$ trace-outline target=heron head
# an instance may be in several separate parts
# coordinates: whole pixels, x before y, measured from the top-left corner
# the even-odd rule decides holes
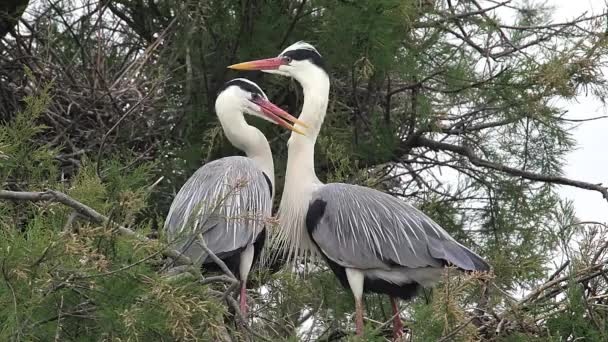
[[[285,111],[268,100],[267,96],[257,84],[249,80],[242,78],[236,78],[225,83],[219,91],[215,104],[216,112],[220,117],[226,113],[244,113],[258,117],[303,135],[305,135],[302,131],[288,122],[296,123],[307,128],[305,124]]]
[[[291,45],[281,52],[277,57],[257,60],[240,63],[228,66],[228,68],[238,70],[260,70],[267,73],[275,74],[292,77],[301,82],[312,74],[320,71],[326,74],[324,61],[321,55],[314,46],[305,42],[301,41]]]

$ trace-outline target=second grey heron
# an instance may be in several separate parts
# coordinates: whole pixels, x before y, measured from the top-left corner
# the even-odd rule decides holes
[[[453,265],[464,271],[488,271],[490,267],[481,257],[459,243],[429,217],[408,203],[371,188],[342,183],[324,184],[316,177],[314,166],[314,145],[325,116],[329,99],[330,81],[321,55],[310,43],[298,42],[285,49],[278,57],[241,63],[228,67],[239,70],[258,70],[295,78],[302,86],[304,94],[304,103],[299,119],[310,126],[306,137],[292,134],[288,142],[288,158],[284,189],[279,210],[280,229],[277,234],[279,245],[287,249],[288,258],[305,257],[321,253],[343,286],[351,289],[355,299],[356,315],[356,331],[359,336],[363,333],[363,311],[362,294],[369,291],[390,295],[395,318],[393,326],[395,338],[400,335],[403,327],[399,317],[396,298],[408,299],[415,295],[419,287],[433,286],[439,279],[444,267]]]
[[[216,112],[226,137],[237,148],[245,152],[246,157],[236,156],[222,158],[206,164],[197,170],[180,189],[171,206],[164,225],[169,241],[174,243],[178,249],[197,264],[213,270],[217,267],[206,251],[207,249],[224,261],[230,271],[241,280],[240,302],[241,310],[244,316],[247,310],[246,297],[246,287],[247,277],[254,260],[258,257],[265,240],[265,223],[270,216],[274,191],[274,171],[273,160],[269,143],[261,131],[246,122],[243,113],[259,117],[301,134],[300,130],[287,123],[283,118],[292,122],[301,122],[270,102],[262,90],[253,82],[242,78],[229,81],[220,90],[215,103]]]

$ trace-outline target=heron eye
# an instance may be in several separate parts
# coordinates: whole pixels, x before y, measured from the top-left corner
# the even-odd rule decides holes
[[[286,64],[290,64],[292,62],[292,58],[288,56],[284,56],[283,59]]]
[[[256,100],[260,99],[260,95],[256,93],[253,93],[251,97],[251,100],[255,101]]]

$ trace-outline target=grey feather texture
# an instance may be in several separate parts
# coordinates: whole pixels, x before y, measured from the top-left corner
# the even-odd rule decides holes
[[[397,268],[440,268],[447,262],[467,271],[487,271],[490,267],[482,258],[457,242],[444,230],[421,211],[401,200],[373,189],[349,184],[334,183],[323,186],[313,194],[311,203],[325,203],[324,212],[317,219],[307,218],[308,229],[323,254],[336,263],[346,268],[390,270]],[[316,215],[313,211],[309,209],[309,215]],[[315,222],[317,226],[311,227]]]
[[[263,173],[253,160],[245,157],[235,156],[213,161],[199,168],[182,187],[172,203],[164,226],[169,242],[199,265],[210,261],[201,246],[201,235],[209,249],[220,258],[238,252],[249,244],[253,243],[264,228],[265,222],[270,218],[272,201],[271,190]]]

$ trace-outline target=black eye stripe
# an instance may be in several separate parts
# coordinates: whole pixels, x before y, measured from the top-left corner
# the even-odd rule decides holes
[[[314,64],[321,68],[321,69],[325,70],[324,62],[322,58],[319,54],[312,50],[306,49],[297,49],[295,50],[291,50],[284,53],[283,55],[297,61],[310,60]]]

